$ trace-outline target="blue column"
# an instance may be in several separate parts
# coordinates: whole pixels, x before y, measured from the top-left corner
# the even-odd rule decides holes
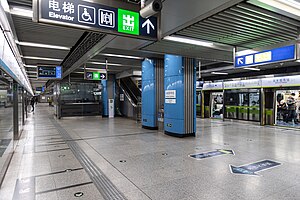
[[[156,120],[157,116],[156,115],[156,87],[155,70],[154,61],[149,59],[145,59],[142,63],[142,124],[143,128],[152,129],[157,129],[157,125]]]
[[[179,134],[184,134],[184,105],[183,107],[184,99],[184,83],[183,62],[183,58],[180,56],[169,55],[165,55],[165,80],[164,84],[165,88],[165,93],[164,116],[164,129],[166,133]],[[170,91],[176,91],[176,98],[167,98],[166,92]]]
[[[102,85],[102,101],[103,109],[102,116],[104,117],[108,117],[108,97],[107,84],[107,80],[103,80],[101,81]]]
[[[184,58],[180,56],[172,55],[165,55],[164,82],[165,95],[164,112],[164,129],[166,134],[178,137],[193,136],[195,135],[196,127],[196,118],[195,114],[196,112],[195,89],[195,63],[193,59]]]

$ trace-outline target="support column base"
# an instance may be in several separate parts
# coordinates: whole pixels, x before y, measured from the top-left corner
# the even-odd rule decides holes
[[[142,128],[150,130],[158,130],[158,127],[151,127],[142,125]]]
[[[181,138],[192,136],[195,137],[195,133],[191,133],[183,134],[174,133],[166,131],[164,131],[165,134],[171,136]]]

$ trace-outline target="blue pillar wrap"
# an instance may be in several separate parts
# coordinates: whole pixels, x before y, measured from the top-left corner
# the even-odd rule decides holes
[[[107,84],[107,80],[102,80],[101,82],[103,87],[102,90],[102,97],[103,111],[102,116],[104,117],[108,117],[108,97]]]
[[[165,65],[164,72],[165,70],[164,78],[165,78],[164,82],[164,86],[165,92],[168,90],[176,90],[176,95],[175,102],[170,103],[166,102],[167,99],[165,95],[164,112],[164,131],[174,134],[185,134],[184,127],[184,78],[183,61],[183,57],[179,56],[171,55],[165,55],[165,62],[164,60]]]
[[[155,70],[154,61],[150,59],[145,59],[142,63],[142,125],[144,128],[153,129],[157,129],[156,117],[156,87]]]

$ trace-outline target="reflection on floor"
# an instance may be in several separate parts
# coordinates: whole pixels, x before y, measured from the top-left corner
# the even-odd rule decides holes
[[[60,199],[64,200],[73,199],[117,199],[107,197],[108,193],[113,196],[119,192],[123,199],[134,200],[215,200],[236,200],[261,199],[265,200],[300,199],[300,150],[300,136],[296,134],[297,130],[285,130],[274,127],[263,127],[244,123],[205,119],[197,119],[197,137],[176,138],[165,135],[160,132],[145,130],[141,128],[140,124],[129,119],[117,118],[111,119],[96,117],[88,117],[66,118],[54,122],[51,108],[39,104],[35,114],[31,114],[25,129],[3,185],[0,191],[0,200],[21,199]],[[237,166],[247,166],[249,170],[256,168],[249,163],[258,163],[263,160],[271,160],[283,164],[267,170],[259,171],[259,175],[237,175],[230,172],[229,165]],[[191,158],[187,155],[198,153],[208,154],[208,152],[221,155],[212,156],[199,160]],[[106,185],[99,188],[100,183],[94,178],[100,174],[108,179],[101,179]],[[88,162],[85,162],[76,152],[80,152]],[[227,154],[228,150],[233,150],[235,154]],[[239,168],[234,168],[239,172],[246,171]]]
[[[300,123],[298,122],[299,123],[295,122],[297,123],[291,122],[285,122],[281,120],[277,120],[276,123],[276,125],[281,126],[292,127],[296,128],[300,128]]]
[[[6,150],[9,145],[11,141],[11,139],[3,139],[1,140],[0,141],[0,157],[2,157],[2,156]]]

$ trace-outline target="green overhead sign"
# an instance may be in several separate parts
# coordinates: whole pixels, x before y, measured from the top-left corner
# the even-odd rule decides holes
[[[94,81],[103,80],[107,80],[107,72],[101,72],[93,71],[95,72],[87,71],[85,73],[85,79],[88,80],[96,80]]]
[[[128,34],[139,35],[139,13],[126,10],[120,9],[118,9],[118,32],[126,33]]]

